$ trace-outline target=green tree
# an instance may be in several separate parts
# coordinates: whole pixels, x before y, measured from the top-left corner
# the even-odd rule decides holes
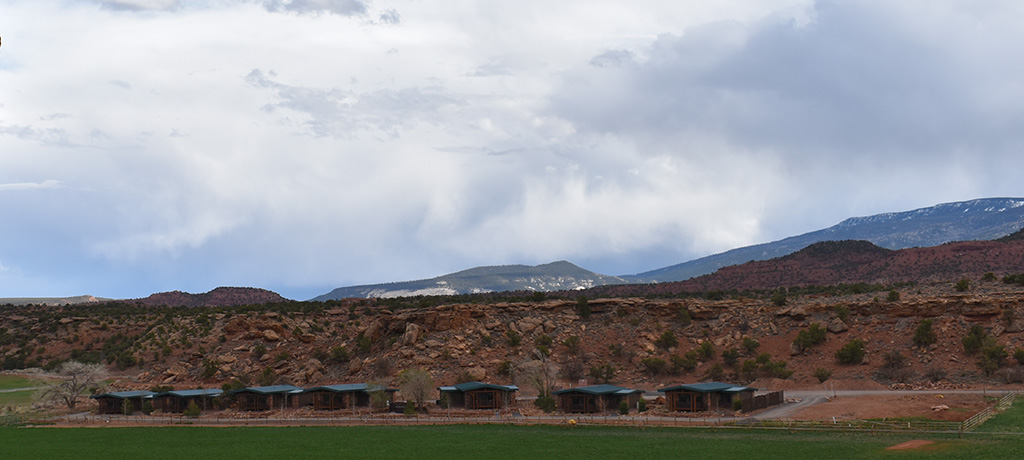
[[[937,342],[937,335],[934,331],[932,326],[934,321],[931,319],[923,319],[916,329],[912,340],[915,345],[922,346],[927,346]]]
[[[818,380],[820,384],[828,380],[832,375],[832,371],[828,369],[824,368],[816,368],[814,371],[814,375]]]
[[[675,335],[671,330],[665,330],[661,335],[655,342],[655,345],[659,347],[664,349],[668,349],[677,345],[678,345],[678,340]]]
[[[799,331],[797,336],[794,340],[794,342],[801,350],[805,350],[811,347],[819,344],[825,341],[827,330],[816,323],[811,323],[807,329]]]
[[[956,283],[955,283],[954,287],[957,292],[964,292],[970,289],[970,280],[967,278],[962,278]]]
[[[842,364],[859,364],[862,362],[865,355],[865,346],[864,342],[858,339],[854,339],[842,346],[836,353],[837,360]]]
[[[591,308],[589,305],[588,300],[586,296],[579,296],[577,299],[576,311],[580,318],[586,320],[591,316],[592,312]]]

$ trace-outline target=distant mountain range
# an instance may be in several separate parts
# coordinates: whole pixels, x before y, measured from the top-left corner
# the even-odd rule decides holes
[[[631,283],[644,283],[680,281],[715,272],[720,268],[752,261],[766,260],[790,254],[817,242],[849,240],[865,240],[887,249],[897,249],[934,246],[953,241],[970,241],[991,240],[1005,236],[1024,227],[1024,198],[991,198],[944,204],[905,212],[886,213],[865,217],[850,218],[832,227],[773,242],[739,248],[675,265],[634,275],[620,276]]]
[[[516,265],[479,267],[429,279],[413,281],[346,287],[335,289],[311,300],[320,301],[346,298],[399,297],[426,295],[450,295],[523,290],[540,291],[555,291],[585,289],[603,285],[626,283],[622,278],[599,274],[586,270],[566,261],[559,261],[536,266]]]
[[[352,297],[390,297],[428,295],[447,295],[516,290],[548,291],[582,289],[605,285],[660,283],[682,281],[712,273],[724,267],[782,257],[823,241],[864,240],[884,249],[899,249],[934,246],[954,241],[980,241],[1000,238],[1024,228],[1024,198],[990,198],[944,204],[910,211],[850,218],[832,227],[773,242],[739,248],[675,265],[633,275],[611,276],[598,274],[564,261],[536,266],[515,265],[477,268],[424,280],[337,288],[312,300],[325,300]]]

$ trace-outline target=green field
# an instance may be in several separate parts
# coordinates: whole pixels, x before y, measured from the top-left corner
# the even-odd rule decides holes
[[[1011,407],[978,427],[977,431],[982,432],[1005,432],[1024,433],[1024,398],[1018,397]]]
[[[28,388],[42,386],[45,384],[43,381],[19,376],[7,375],[0,375],[0,390],[14,389],[19,388]]]
[[[966,439],[947,436],[912,434],[859,434],[754,430],[594,427],[510,426],[461,426],[424,427],[372,427],[210,428],[188,427],[134,428],[0,428],[0,448],[5,458],[28,459],[74,458],[79,459],[312,459],[510,459],[533,460],[550,459],[667,458],[810,459],[1021,458],[1024,454],[1024,438],[1018,436],[972,435]],[[935,450],[887,451],[886,447],[914,439],[936,440]]]

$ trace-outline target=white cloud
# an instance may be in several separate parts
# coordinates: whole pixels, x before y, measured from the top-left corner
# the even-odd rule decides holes
[[[0,70],[0,192],[0,214],[21,224],[0,229],[0,258],[35,289],[86,289],[104,296],[142,296],[158,290],[204,290],[223,284],[257,285],[308,298],[339,285],[428,277],[481,264],[538,263],[565,258],[609,274],[633,273],[687,260],[692,257],[819,228],[849,217],[987,195],[1020,196],[1016,168],[1024,101],[1018,81],[1021,7],[927,2],[539,2],[451,2],[442,8],[417,1],[224,1],[203,2],[128,1],[75,4],[24,1],[11,4]],[[0,296],[44,293],[9,292],[20,284],[0,281]]]

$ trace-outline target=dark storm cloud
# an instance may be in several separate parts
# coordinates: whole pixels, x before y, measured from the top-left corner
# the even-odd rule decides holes
[[[1009,102],[1002,99],[1020,95],[1017,86],[1024,41],[978,30],[950,30],[926,36],[911,31],[910,22],[889,9],[844,2],[823,2],[816,6],[814,20],[807,24],[772,18],[748,27],[726,21],[695,28],[682,36],[662,35],[646,52],[648,58],[639,65],[620,68],[628,54],[608,51],[591,59],[593,66],[570,74],[564,89],[555,99],[554,110],[581,127],[599,132],[654,136],[669,142],[712,136],[737,147],[783,149],[795,159],[827,155],[875,155],[886,158],[894,152],[907,159],[924,159],[969,148],[993,152],[1017,151],[1024,143],[1024,130],[1020,130],[1024,102]]]

